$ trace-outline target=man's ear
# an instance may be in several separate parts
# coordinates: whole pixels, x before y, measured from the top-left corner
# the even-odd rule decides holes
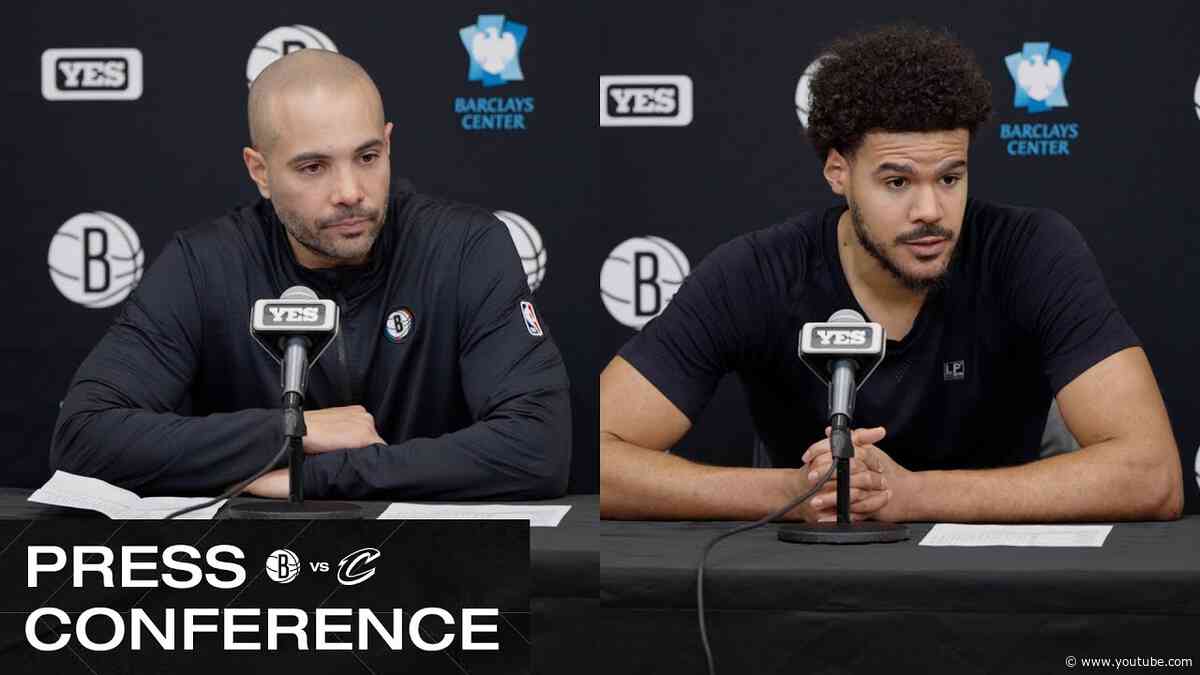
[[[827,156],[823,171],[824,176],[835,194],[845,196],[850,179],[850,166],[848,161],[837,149],[830,149]]]
[[[243,159],[249,174],[264,199],[271,199],[268,178],[268,168],[265,158],[262,154],[251,147],[243,147]]]
[[[385,124],[383,132],[384,144],[384,153],[386,157],[390,158],[390,138],[393,128],[393,124],[389,122]]]

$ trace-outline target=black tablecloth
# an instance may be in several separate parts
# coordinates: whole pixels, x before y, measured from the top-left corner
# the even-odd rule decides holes
[[[885,667],[890,672],[1066,672],[1067,657],[1162,658],[1190,657],[1200,671],[1200,515],[1174,522],[1116,524],[1102,548],[919,547],[918,543],[933,525],[911,524],[911,539],[902,543],[855,546],[809,545],[778,542],[774,524],[721,541],[710,555],[704,584],[709,633],[719,673],[820,672],[858,672]],[[696,615],[696,568],[703,545],[716,534],[734,527],[729,523],[657,523],[602,521],[599,527],[601,567],[599,630],[606,642],[622,645],[609,665],[618,673],[705,672]]]
[[[567,672],[579,672],[580,656],[595,650],[595,636],[590,622],[598,608],[598,554],[595,534],[599,510],[598,495],[569,495],[559,499],[518,503],[572,505],[559,526],[554,528],[530,527],[530,542],[532,638],[531,658],[535,673],[557,674]],[[32,490],[0,487],[0,519],[33,519],[67,517],[105,517],[95,512],[49,506],[26,501]],[[390,502],[360,501],[366,518],[375,518]],[[216,516],[222,518],[231,504],[253,500],[243,497],[226,504]]]

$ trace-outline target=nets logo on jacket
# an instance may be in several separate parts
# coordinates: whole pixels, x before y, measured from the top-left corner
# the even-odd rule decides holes
[[[252,49],[247,62],[246,71],[247,86],[249,86],[265,68],[275,61],[292,52],[302,49],[322,49],[338,53],[336,45],[329,37],[319,30],[310,26],[297,24],[278,27],[265,34]]]
[[[136,231],[123,219],[111,213],[97,211],[81,213],[67,220],[52,237],[47,256],[47,263],[52,282],[62,295],[73,302],[89,308],[103,308],[117,304],[127,297],[140,280],[144,265],[144,253]]]
[[[92,100],[138,100],[143,92],[143,59],[140,50],[133,48],[107,48],[91,49],[69,48],[46,49],[42,55],[42,92],[45,99],[51,101]]]
[[[402,307],[390,313],[385,321],[385,333],[390,341],[394,343],[398,343],[404,341],[411,333],[414,321],[414,313],[407,307]]]
[[[628,239],[615,247],[602,266],[600,284],[603,303],[613,317],[623,325],[639,329],[663,311],[690,272],[690,264],[685,254],[673,243],[660,237],[646,236]]]

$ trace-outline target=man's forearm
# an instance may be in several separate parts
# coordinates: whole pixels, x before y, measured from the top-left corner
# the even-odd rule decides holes
[[[142,496],[216,494],[251,475],[279,451],[283,442],[278,411],[265,409],[248,410],[197,417],[113,407],[105,410],[88,410],[93,404],[84,385],[69,392],[58,422],[50,453],[50,467],[103,480],[135,492]]]
[[[806,484],[800,470],[721,467],[698,464],[668,453],[639,447],[612,437],[601,437],[601,516],[608,519],[756,520],[786,505]],[[805,505],[790,512],[788,518],[803,518]]]
[[[452,500],[483,499],[544,499],[561,497],[566,492],[571,454],[571,416],[568,392],[565,388],[535,392],[506,403],[506,407],[465,428],[433,438],[411,438],[393,445],[377,444],[361,448],[312,455],[305,461],[305,490],[316,498],[364,499],[383,494],[396,498]]]
[[[919,485],[905,520],[936,522],[1023,522],[1161,520],[1178,518],[1182,505],[1181,475],[1178,460],[1153,463],[1132,459],[1138,455],[1128,450],[1127,441],[1112,440],[1096,444],[1077,451],[1018,466],[998,469],[930,471],[914,473]]]

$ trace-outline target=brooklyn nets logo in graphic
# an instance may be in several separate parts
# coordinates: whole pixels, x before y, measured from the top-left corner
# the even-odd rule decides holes
[[[143,272],[144,254],[137,234],[127,222],[111,213],[97,211],[78,214],[65,222],[52,238],[48,252],[47,263],[52,281],[62,295],[73,302],[89,308],[102,308],[114,305],[125,299],[140,280]]]
[[[292,582],[298,576],[300,569],[300,560],[295,553],[287,549],[279,549],[272,552],[267,558],[265,567],[268,577],[275,582],[286,584]]]
[[[647,236],[627,239],[612,250],[602,267],[600,282],[602,301],[614,319],[627,326],[639,329],[663,311],[690,271],[688,259],[678,247],[661,237]]]
[[[316,28],[299,24],[275,28],[263,36],[251,51],[246,68],[247,86],[269,65],[280,58],[294,51],[307,48],[338,52],[337,47],[330,38]]]

